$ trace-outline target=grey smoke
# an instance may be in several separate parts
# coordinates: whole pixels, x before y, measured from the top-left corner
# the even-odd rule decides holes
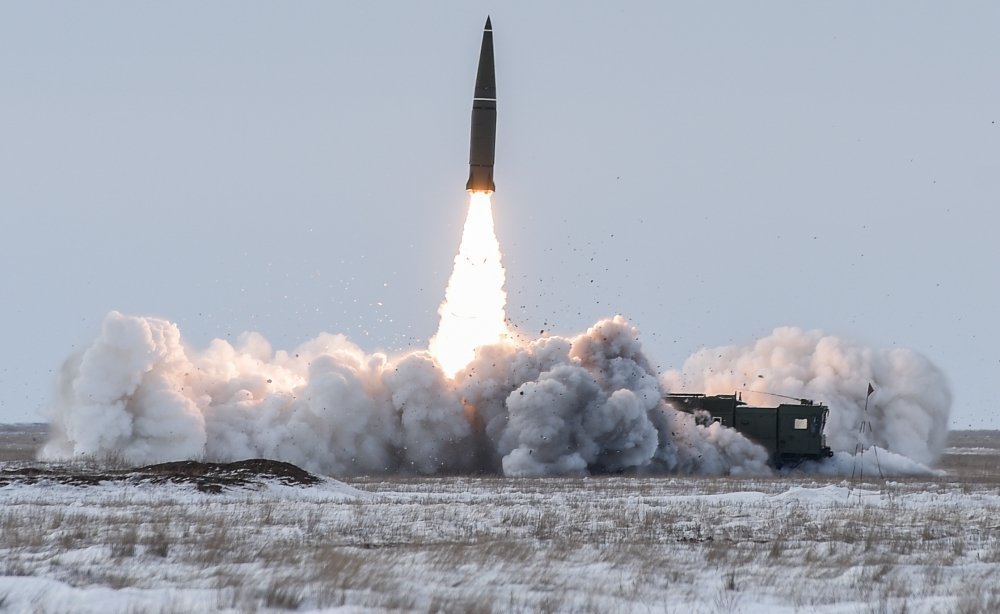
[[[653,473],[768,474],[766,451],[731,429],[695,424],[694,417],[674,410],[663,402],[663,387],[685,379],[730,390],[732,382],[704,376],[724,367],[697,353],[681,372],[659,377],[642,351],[637,330],[621,317],[603,320],[575,338],[548,336],[523,344],[504,343],[481,347],[471,363],[451,380],[425,351],[393,357],[365,352],[342,335],[323,334],[291,351],[275,351],[260,334],[245,334],[235,345],[216,339],[203,350],[187,348],[176,325],[157,318],[127,316],[113,311],[106,317],[96,341],[64,364],[53,420],[53,435],[41,454],[50,459],[118,457],[136,464],[180,459],[233,460],[252,457],[278,458],[327,475],[374,473],[440,474],[486,472],[515,476],[568,475],[623,471]],[[936,373],[926,362],[902,353],[886,360],[877,382],[896,392],[874,410],[882,427],[906,412],[923,411],[912,395],[925,389],[906,378]],[[831,372],[826,389],[808,379],[804,389],[832,404],[858,400],[849,386],[840,391]],[[907,432],[892,427],[892,442],[879,445],[923,462],[922,446],[906,442]],[[834,428],[852,427],[847,409],[843,418],[830,418]],[[744,353],[736,349],[723,354],[737,362]],[[796,390],[789,379],[780,391]],[[774,366],[767,373],[776,377],[783,373]],[[830,441],[848,442],[836,432]],[[868,377],[863,369],[849,380]],[[810,355],[785,351],[787,357]]]

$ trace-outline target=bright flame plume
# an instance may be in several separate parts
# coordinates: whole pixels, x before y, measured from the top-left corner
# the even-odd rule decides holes
[[[473,360],[476,348],[503,340],[508,336],[505,314],[506,294],[504,290],[505,277],[499,244],[494,231],[490,193],[472,192],[468,216],[464,227],[463,236],[443,302],[439,308],[440,322],[437,333],[430,341],[429,350],[450,378]]]

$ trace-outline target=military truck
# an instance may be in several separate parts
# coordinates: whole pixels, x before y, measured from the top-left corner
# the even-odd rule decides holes
[[[707,426],[717,421],[724,427],[733,428],[768,450],[773,465],[777,468],[796,465],[807,459],[819,459],[832,456],[832,451],[826,444],[824,430],[829,408],[807,399],[799,399],[797,404],[783,403],[775,407],[757,407],[746,404],[739,395],[669,394],[664,398],[673,408],[695,415],[696,421]]]

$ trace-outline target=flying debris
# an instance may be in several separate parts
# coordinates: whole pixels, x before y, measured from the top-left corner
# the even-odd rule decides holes
[[[474,93],[471,126],[470,174],[466,189],[470,191],[492,193],[495,189],[493,174],[496,127],[496,89],[491,22],[489,16],[485,24]]]

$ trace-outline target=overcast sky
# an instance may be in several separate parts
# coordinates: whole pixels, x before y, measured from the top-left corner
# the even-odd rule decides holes
[[[170,318],[195,347],[254,329],[285,349],[325,331],[344,333],[368,351],[422,348],[432,334],[464,219],[471,101],[483,20],[493,14],[499,99],[495,218],[507,270],[510,317],[525,333],[576,334],[601,317],[621,313],[639,326],[646,351],[661,368],[677,367],[700,346],[750,342],[783,324],[818,329],[880,347],[908,347],[923,353],[949,374],[955,397],[953,428],[1000,428],[1000,271],[1000,35],[1000,3],[883,2],[585,3],[239,2],[200,3],[11,2],[0,5],[0,422],[43,420],[60,362],[95,336],[108,310]]]

